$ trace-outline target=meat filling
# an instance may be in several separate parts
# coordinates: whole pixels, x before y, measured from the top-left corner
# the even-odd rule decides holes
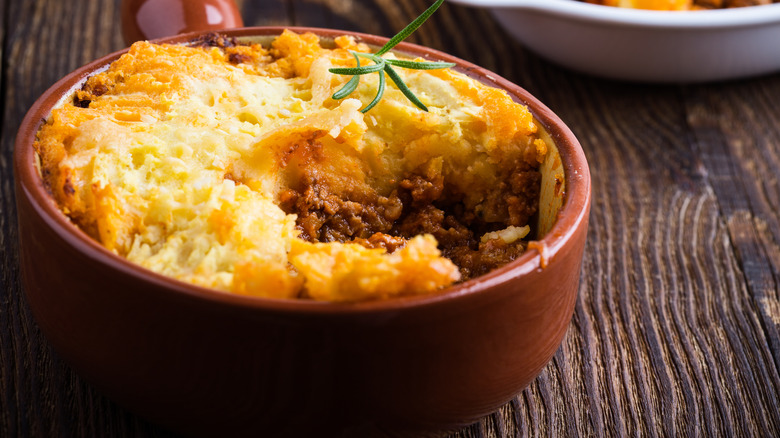
[[[300,186],[283,191],[280,196],[280,207],[288,214],[296,214],[300,237],[311,242],[354,242],[369,248],[384,248],[390,253],[402,247],[408,239],[421,234],[431,234],[436,238],[443,255],[451,260],[459,267],[463,281],[480,276],[515,259],[525,251],[527,243],[519,240],[508,244],[499,238],[481,242],[480,237],[485,233],[505,228],[510,225],[524,226],[537,211],[541,179],[539,171],[517,162],[517,168],[497,190],[486,199],[486,204],[493,208],[503,208],[509,218],[508,223],[493,223],[482,220],[478,214],[467,209],[441,176],[429,178],[419,175],[410,175],[399,183],[396,189],[388,196],[381,196],[374,192],[355,192],[342,196],[331,193],[326,185],[318,183],[315,171],[310,170],[304,173]]]

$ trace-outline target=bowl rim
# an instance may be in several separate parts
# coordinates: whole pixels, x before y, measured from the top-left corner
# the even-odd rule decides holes
[[[760,26],[771,24],[780,24],[780,4],[776,3],[765,5],[723,9],[688,11],[667,11],[645,10],[598,5],[575,0],[449,0],[450,2],[468,6],[485,8],[525,10],[543,12],[577,21],[665,30],[698,30],[727,29]]]
[[[559,150],[566,180],[566,192],[555,224],[540,241],[544,254],[536,249],[529,249],[517,259],[484,275],[450,287],[438,293],[359,302],[329,302],[293,299],[278,299],[234,294],[192,284],[154,272],[131,262],[109,251],[72,223],[58,207],[46,189],[37,171],[35,153],[32,145],[38,130],[52,108],[90,76],[106,68],[108,64],[129,50],[128,48],[104,56],[73,71],[48,88],[29,109],[20,125],[15,141],[13,160],[17,198],[24,196],[47,226],[71,247],[95,262],[126,275],[139,279],[180,297],[253,310],[263,310],[286,314],[295,313],[325,315],[361,314],[430,306],[486,293],[492,286],[504,283],[515,277],[542,269],[542,258],[552,262],[557,253],[563,250],[579,228],[587,223],[591,194],[590,173],[584,152],[575,136],[559,117],[527,91],[494,73],[469,62],[430,48],[403,42],[395,50],[401,53],[457,63],[455,69],[489,85],[504,89],[516,100],[528,106],[532,113],[545,127]],[[274,36],[287,29],[300,33],[312,32],[321,37],[332,38],[343,35],[351,35],[361,42],[381,46],[388,38],[359,32],[309,27],[283,26],[264,26],[223,30],[218,33],[231,37]],[[152,40],[155,43],[184,43],[213,32],[194,32]]]

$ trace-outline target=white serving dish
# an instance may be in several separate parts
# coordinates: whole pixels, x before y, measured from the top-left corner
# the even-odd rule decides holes
[[[601,6],[573,0],[448,0],[463,5],[488,8],[509,33],[531,50],[560,65],[583,72],[608,78],[647,82],[680,82],[685,83],[715,81],[748,77],[780,71],[780,4],[717,10],[695,11],[650,11]]]

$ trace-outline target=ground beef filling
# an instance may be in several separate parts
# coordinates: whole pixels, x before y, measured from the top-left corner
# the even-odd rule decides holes
[[[327,185],[320,183],[314,171],[304,173],[299,186],[283,191],[280,196],[280,207],[288,214],[296,214],[300,237],[311,242],[354,242],[369,248],[383,248],[390,252],[403,247],[407,240],[419,234],[431,234],[437,239],[442,254],[458,266],[463,280],[480,276],[515,259],[526,250],[526,242],[518,241],[508,244],[499,238],[480,243],[480,237],[487,232],[499,230],[511,225],[524,226],[537,211],[541,179],[540,172],[518,162],[516,170],[504,180],[509,182],[503,184],[487,197],[485,204],[493,208],[502,208],[508,222],[490,223],[465,208],[457,193],[453,193],[441,176],[430,178],[412,174],[402,181],[387,198],[374,192],[351,192],[341,197],[329,191]]]

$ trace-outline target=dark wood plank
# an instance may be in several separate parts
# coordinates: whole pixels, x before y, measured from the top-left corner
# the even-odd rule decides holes
[[[16,428],[17,411],[15,401],[16,395],[12,384],[13,380],[12,371],[15,367],[14,358],[7,350],[13,338],[8,329],[9,313],[9,305],[10,301],[7,295],[16,289],[17,256],[12,252],[16,247],[15,238],[11,232],[15,224],[9,224],[9,208],[13,207],[13,199],[12,190],[9,183],[11,179],[11,162],[4,142],[5,122],[7,116],[6,101],[6,79],[5,62],[0,62],[0,123],[0,133],[3,137],[0,141],[0,288],[0,343],[0,400],[0,433]],[[7,11],[10,6],[9,0],[0,0],[0,20],[4,29],[8,28]],[[0,35],[0,61],[4,61],[6,57],[6,48],[7,32],[3,31]]]
[[[736,248],[753,301],[752,306],[757,311],[762,329],[774,352],[775,372],[780,366],[780,305],[777,284],[780,254],[777,243],[780,236],[780,219],[778,215],[778,198],[780,192],[776,175],[776,166],[780,163],[779,150],[780,136],[777,129],[778,113],[765,87],[754,88],[755,81],[735,83],[723,94],[710,92],[710,88],[698,89],[691,99],[691,114],[689,118],[697,146],[702,148],[701,157],[719,172],[714,177],[713,187],[718,197],[722,214],[727,218],[732,241]],[[720,133],[723,141],[713,140],[713,133]],[[705,111],[710,108],[716,111]]]
[[[581,348],[571,349],[566,341],[557,358],[585,355],[585,369],[567,372],[584,374],[590,403],[568,405],[567,416],[590,418],[599,435],[608,431],[620,436],[637,429],[655,435],[671,431],[692,434],[703,428],[715,434],[730,434],[744,430],[763,435],[777,433],[777,374],[769,324],[759,325],[743,294],[749,282],[773,274],[766,264],[767,257],[754,254],[755,272],[743,275],[740,260],[734,257],[728,222],[724,222],[708,176],[720,174],[721,170],[707,167],[687,138],[687,102],[678,87],[650,87],[598,81],[585,77],[563,81],[554,67],[542,67],[547,72],[536,77],[546,94],[543,98],[579,134],[588,155],[594,177],[594,205],[582,289],[573,327],[580,332],[568,334],[585,340]],[[763,181],[755,175],[735,175],[723,179],[731,184]],[[727,84],[706,90],[705,96],[717,96],[732,89]],[[762,291],[776,293],[776,287],[765,282]],[[761,113],[765,117],[778,117],[776,110]],[[756,232],[741,240],[755,243]],[[777,78],[767,78],[762,83],[777,85]],[[719,115],[718,109],[707,108],[710,117]],[[776,144],[763,153],[776,154]],[[747,121],[736,126],[763,125]],[[549,366],[537,382],[544,382]],[[734,105],[744,104],[744,99],[734,99]],[[765,388],[757,388],[755,381],[761,381]],[[556,400],[567,396],[558,392]],[[740,333],[730,340],[729,333]],[[590,407],[579,412],[578,406]],[[731,228],[744,229],[735,223]]]
[[[282,1],[276,0],[240,0],[235,2],[239,6],[245,26],[292,26],[292,4],[291,0],[286,0]]]
[[[10,1],[3,4],[5,38],[3,45],[3,109],[2,143],[0,149],[0,264],[0,394],[0,437],[82,436],[167,436],[163,432],[119,408],[81,380],[56,356],[38,330],[22,295],[19,282],[16,225],[11,169],[11,158],[16,128],[33,101],[49,86],[70,71],[91,60],[124,46],[118,31],[118,2],[62,2],[49,0],[33,2]]]

